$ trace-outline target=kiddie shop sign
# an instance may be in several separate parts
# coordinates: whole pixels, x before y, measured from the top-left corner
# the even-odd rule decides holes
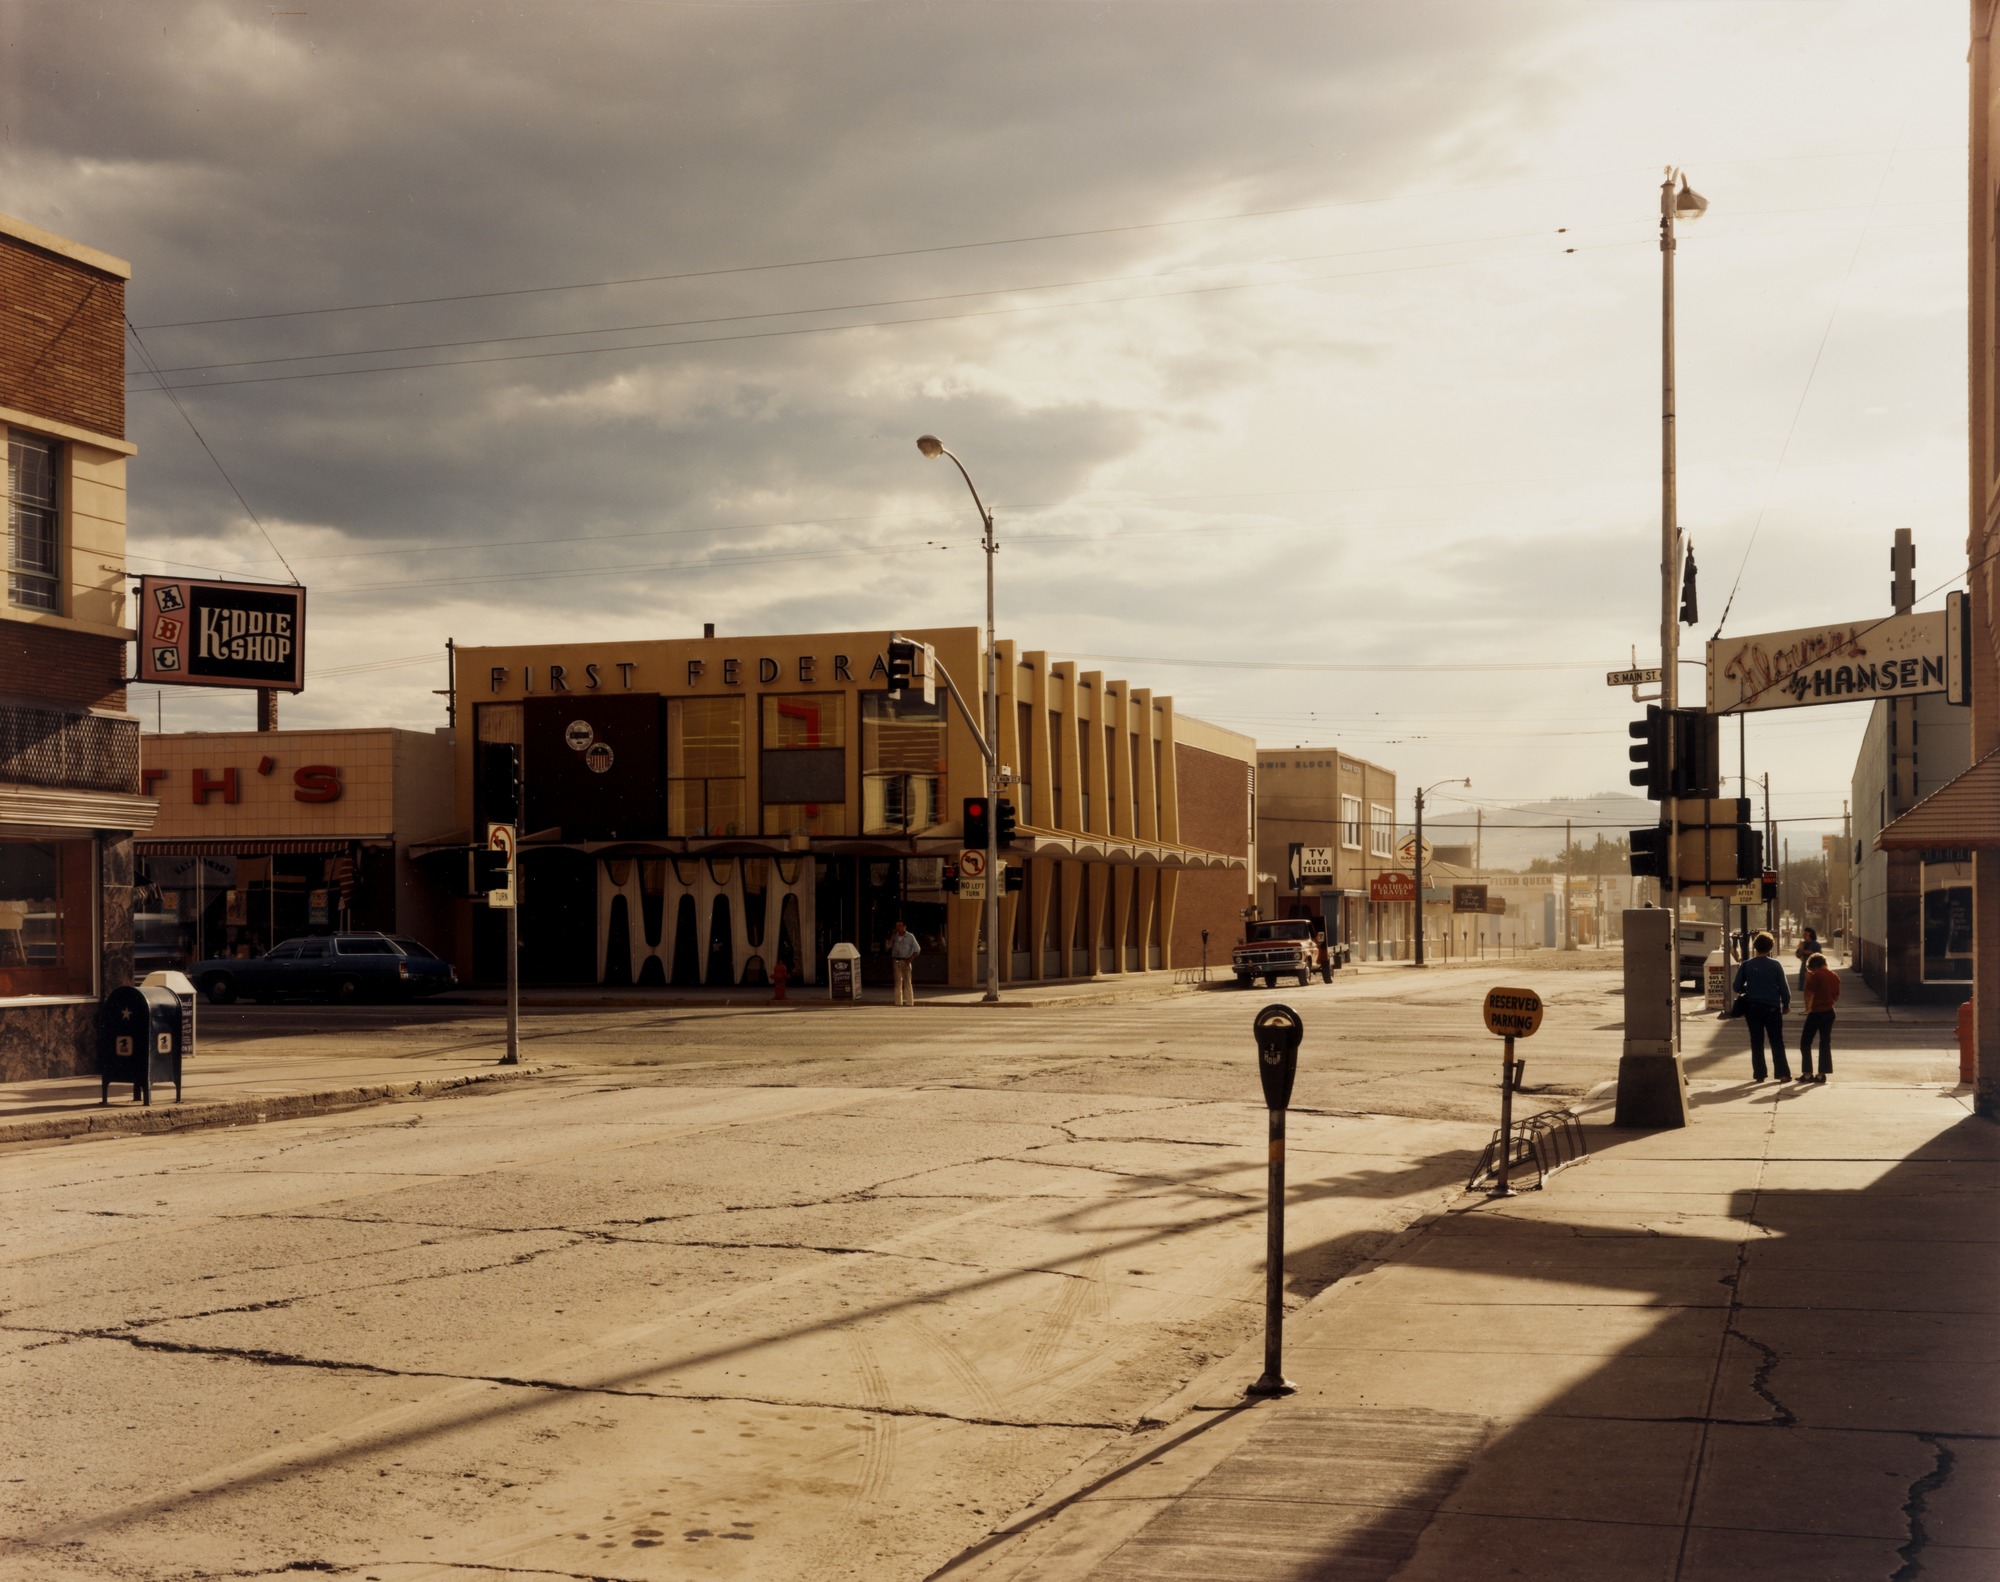
[[[304,689],[303,642],[305,588],[298,586],[252,584],[145,576],[141,578],[137,680],[147,683],[266,688],[296,692]]]

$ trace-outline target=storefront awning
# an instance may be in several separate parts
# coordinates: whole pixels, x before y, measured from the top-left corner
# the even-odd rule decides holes
[[[347,853],[353,846],[384,847],[394,845],[389,837],[317,838],[246,838],[142,839],[135,841],[136,855],[155,856],[247,857],[286,855],[334,855]]]
[[[1891,821],[1877,834],[1874,844],[1880,850],[1938,849],[2000,849],[2000,748],[1996,750]]]
[[[39,788],[9,785],[0,787],[0,826],[5,824],[91,830],[134,831],[150,828],[158,815],[156,798],[111,792]]]
[[[1168,870],[1239,869],[1247,868],[1247,857],[1154,841],[1099,835],[1079,835],[1020,826],[1009,854],[1042,859],[1154,867]]]

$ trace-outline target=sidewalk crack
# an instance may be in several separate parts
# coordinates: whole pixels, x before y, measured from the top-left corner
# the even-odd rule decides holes
[[[1781,1360],[1779,1353],[1773,1348],[1747,1333],[1732,1321],[1724,1332],[1756,1350],[1762,1358],[1755,1370],[1750,1383],[1753,1390],[1771,1409],[1770,1425],[1788,1428],[1796,1425],[1797,1417],[1775,1394],[1770,1387],[1770,1381]]]
[[[1937,1434],[1919,1433],[1915,1437],[1932,1448],[1936,1459],[1932,1469],[1912,1484],[1903,1508],[1908,1524],[1909,1538],[1897,1551],[1903,1562],[1890,1578],[1890,1582],[1914,1582],[1923,1572],[1922,1553],[1930,1541],[1925,1522],[1931,1496],[1939,1492],[1949,1481],[1954,1471],[1957,1457],[1952,1448]]]

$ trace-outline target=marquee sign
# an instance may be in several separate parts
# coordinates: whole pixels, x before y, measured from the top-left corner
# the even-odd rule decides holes
[[[137,680],[148,683],[275,689],[296,692],[304,689],[303,634],[306,590],[302,586],[209,581],[153,576],[140,577]]]
[[[1941,693],[1953,704],[1968,703],[1967,608],[1964,594],[1952,592],[1943,611],[1898,614],[1874,621],[1855,622],[1709,642],[1707,651],[1708,713],[1719,714]]]

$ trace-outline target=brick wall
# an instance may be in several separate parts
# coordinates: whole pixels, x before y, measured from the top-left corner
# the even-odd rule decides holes
[[[1177,742],[1174,755],[1182,844],[1252,858],[1248,845],[1248,763]],[[1242,938],[1242,910],[1249,902],[1249,878],[1243,870],[1191,870],[1180,875],[1170,959],[1178,966],[1199,964],[1202,958],[1201,932],[1210,931],[1208,961],[1227,963],[1229,949]]]
[[[0,233],[0,405],[123,439],[125,422],[124,280],[82,263],[38,248],[16,237]]]
[[[77,708],[95,707],[121,711],[125,708],[126,690],[120,683],[125,663],[124,643],[116,639],[0,618],[0,696]]]

